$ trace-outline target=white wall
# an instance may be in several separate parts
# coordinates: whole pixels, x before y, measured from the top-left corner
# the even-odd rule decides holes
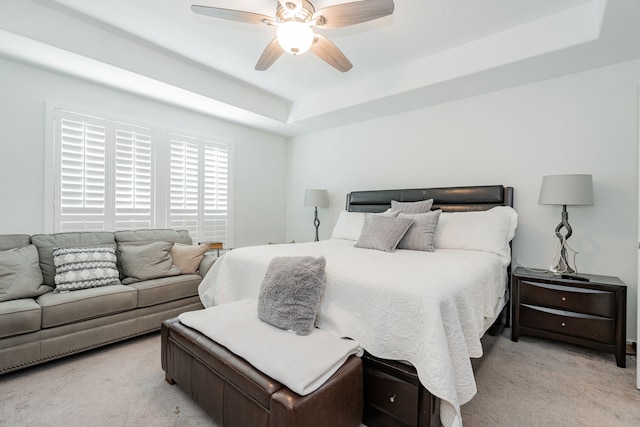
[[[222,139],[233,143],[235,154],[233,183],[234,187],[234,247],[282,240],[285,233],[285,176],[287,143],[284,138],[177,108],[27,65],[0,58],[0,128],[2,135],[0,142],[0,234],[19,233],[33,234],[44,232],[44,186],[47,178],[44,173],[45,128],[45,100],[52,100],[150,123]]]
[[[517,263],[528,266],[549,267],[558,243],[553,231],[560,221],[561,207],[537,205],[541,176],[549,174],[578,173],[593,174],[595,205],[588,207],[568,207],[569,219],[574,232],[568,243],[579,252],[577,263],[581,272],[619,276],[628,286],[628,310],[627,337],[636,341],[638,178],[638,84],[640,80],[640,60],[622,64],[465,99],[407,113],[293,138],[289,144],[288,177],[287,240],[306,241],[313,239],[312,209],[301,206],[305,188],[325,188],[329,191],[331,207],[319,210],[321,239],[329,237],[339,211],[344,209],[346,193],[352,190],[363,190],[492,184],[502,184],[515,187],[515,207],[519,214],[519,224],[513,246],[514,258]]]

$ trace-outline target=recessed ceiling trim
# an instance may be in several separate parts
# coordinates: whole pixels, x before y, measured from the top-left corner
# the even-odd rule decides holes
[[[456,47],[387,71],[379,73],[349,84],[322,92],[293,103],[289,119],[290,124],[333,112],[398,94],[484,71],[593,41],[598,39],[605,10],[602,6],[602,0],[594,0],[577,7]]]
[[[288,126],[284,123],[230,104],[174,86],[170,84],[111,65],[16,34],[0,29],[0,38],[3,42],[0,46],[0,55],[21,62],[69,75],[170,104],[230,121],[264,129],[279,134],[287,133]]]

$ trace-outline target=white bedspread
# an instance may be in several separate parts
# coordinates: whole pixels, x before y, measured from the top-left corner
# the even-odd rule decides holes
[[[430,392],[442,399],[441,420],[445,426],[461,426],[460,405],[469,401],[477,391],[469,357],[482,357],[481,337],[484,331],[485,317],[493,317],[498,299],[504,294],[506,283],[505,263],[497,255],[487,252],[451,249],[428,252],[401,250],[390,253],[353,247],[354,241],[335,239],[311,243],[257,246],[231,250],[217,261],[199,286],[199,294],[205,307],[241,300],[257,301],[261,284],[270,260],[276,256],[325,255],[327,281],[317,321],[317,326],[338,336],[352,338],[373,355],[381,358],[408,361],[416,368],[421,382]]]
[[[316,329],[308,336],[301,336],[279,329],[259,320],[255,303],[248,301],[238,301],[201,310],[182,313],[178,317],[181,323],[197,330],[244,359],[260,371],[270,377],[277,380],[295,392],[303,396],[313,392],[323,384],[342,366],[349,356],[354,355],[362,356],[362,347],[351,339],[341,339],[328,332]]]

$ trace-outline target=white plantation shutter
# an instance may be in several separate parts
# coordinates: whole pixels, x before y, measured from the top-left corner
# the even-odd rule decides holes
[[[106,123],[101,119],[64,112],[64,116],[58,118],[56,135],[58,139],[57,166],[56,170],[57,174],[55,193],[57,204],[55,215],[56,232],[75,231],[98,231],[105,230],[107,226],[105,219],[107,186],[106,169],[107,156],[106,143]]]
[[[213,241],[222,241],[227,246],[228,213],[229,183],[229,151],[227,146],[212,144],[206,144],[204,147],[204,189],[203,193],[204,203],[204,223],[202,229],[202,236],[200,241],[212,242]]]
[[[197,238],[197,233],[199,221],[199,148],[197,143],[189,142],[186,137],[171,136],[170,143],[170,205],[169,228],[188,230],[192,238]]]
[[[227,145],[206,140],[175,134],[170,134],[170,201],[169,228],[188,230],[193,240],[200,242],[220,241],[227,245],[228,189],[229,157]]]
[[[51,156],[47,156],[47,169],[53,173],[53,185],[47,187],[45,198],[53,201],[52,215],[47,214],[47,232],[93,231],[110,231],[147,228],[168,228],[188,230],[194,242],[222,241],[226,247],[229,243],[229,191],[230,145],[201,138],[182,135],[160,128],[152,128],[115,119],[109,119],[53,107],[53,137]]]
[[[115,135],[115,230],[120,230],[144,228],[153,228],[153,216],[152,145],[150,131],[125,125],[118,124]]]

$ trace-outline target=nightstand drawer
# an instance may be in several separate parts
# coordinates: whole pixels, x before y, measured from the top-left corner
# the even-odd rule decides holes
[[[375,411],[381,411],[377,417],[386,425],[418,426],[418,420],[416,416],[419,405],[419,386],[408,383],[378,370],[365,368],[364,373],[364,381],[365,399],[366,405],[371,405]]]
[[[522,281],[520,285],[520,303],[582,313],[611,318],[615,318],[615,293],[612,292],[542,283],[537,283],[526,281]]]
[[[521,304],[520,307],[520,326],[535,329],[556,333],[564,335],[577,337],[608,344],[615,344],[615,320],[606,318],[552,309]]]

